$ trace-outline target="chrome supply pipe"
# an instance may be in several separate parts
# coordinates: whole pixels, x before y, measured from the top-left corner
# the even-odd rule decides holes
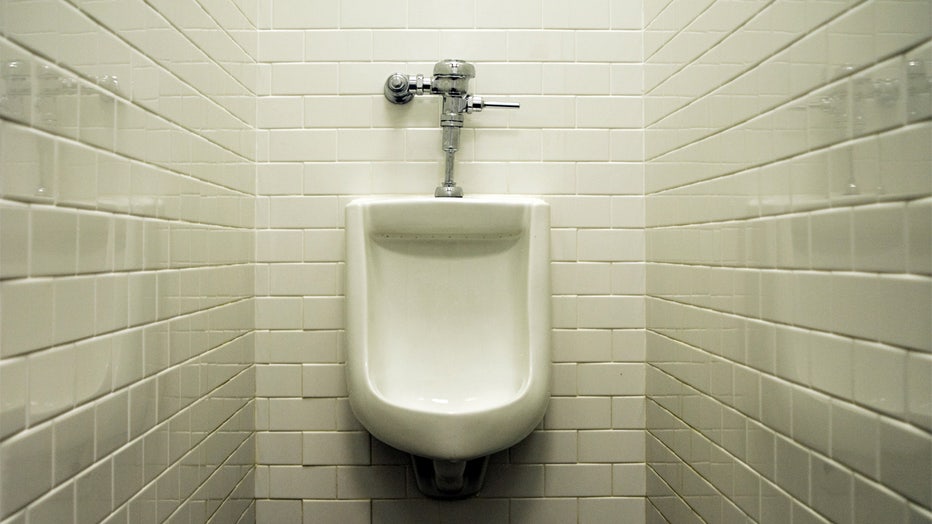
[[[435,63],[432,77],[428,78],[421,74],[411,75],[400,73],[394,73],[387,78],[382,93],[393,104],[408,104],[416,95],[431,94],[442,96],[440,123],[443,133],[441,146],[445,156],[444,182],[434,190],[437,197],[462,197],[463,191],[454,181],[455,152],[459,149],[460,130],[463,126],[465,114],[481,112],[484,108],[520,108],[519,103],[485,101],[481,96],[468,94],[469,80],[475,77],[475,69],[473,65],[462,60],[448,59]]]

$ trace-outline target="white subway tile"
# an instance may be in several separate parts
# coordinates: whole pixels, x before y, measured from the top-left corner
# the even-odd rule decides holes
[[[24,206],[9,205],[5,203],[0,208],[0,275],[4,278],[24,276],[28,275],[29,237],[29,208]]]
[[[339,296],[327,297],[305,297],[303,301],[303,325],[304,329],[341,329],[344,327],[343,308],[343,297]]]
[[[296,230],[259,230],[256,235],[256,262],[298,262],[303,260],[303,246],[304,233]]]
[[[852,340],[832,335],[813,333],[810,336],[810,351],[811,383],[813,387],[822,391],[845,398],[852,398],[854,379],[853,346]]]
[[[644,464],[613,464],[613,495],[632,498],[617,499],[611,499],[616,500],[624,506],[625,510],[622,514],[626,522],[639,522],[639,518],[643,516],[645,512],[640,507],[643,500],[636,497],[646,493],[646,468]]]
[[[880,480],[900,493],[922,505],[929,505],[932,494],[932,479],[928,474],[928,465],[932,459],[932,443],[925,432],[902,422],[884,419],[880,425]]]
[[[58,201],[81,207],[92,207],[96,204],[97,196],[97,154],[91,149],[62,142],[58,144],[58,158],[57,179]]]
[[[829,397],[800,388],[796,388],[793,392],[793,437],[799,442],[810,448],[827,455],[830,450],[830,424],[825,423],[830,419],[830,402]]]
[[[280,397],[300,397],[302,388],[301,383],[301,365],[282,365],[272,364],[270,365],[257,366],[256,375],[256,380],[257,396]]]
[[[109,216],[90,214],[79,214],[78,219],[78,228],[77,241],[78,245],[77,268],[77,273],[96,273],[108,271],[113,267],[113,249],[114,245],[113,224]]]
[[[321,430],[337,430],[336,411],[336,404],[333,399],[299,398],[274,398],[269,401],[269,425],[272,430],[308,431]],[[300,396],[300,388],[295,394],[295,388],[289,386],[288,396]],[[289,376],[289,382],[293,378]]]
[[[611,132],[611,145],[610,158],[614,161],[640,161],[644,159],[644,146],[645,136],[643,131],[638,129],[613,129]]]
[[[614,330],[612,333],[612,359],[617,362],[645,362],[646,340],[645,331],[640,329],[634,330]]]
[[[907,262],[908,272],[929,275],[932,271],[932,200],[925,199],[915,202],[908,203],[906,210],[907,246],[908,255]]]
[[[17,280],[0,283],[0,299],[3,303],[2,318],[4,328],[2,332],[2,353],[4,357],[11,356],[49,345],[53,340],[53,331],[47,327],[53,325],[54,286],[52,280]]]
[[[331,295],[337,293],[337,266],[330,264],[275,264],[270,267],[270,294],[279,296],[298,295]]]
[[[0,495],[4,499],[4,515],[23,507],[50,490],[53,484],[52,476],[53,466],[53,431],[51,425],[45,425],[18,434],[0,444],[0,462],[3,466],[0,470]]]
[[[337,468],[337,478],[336,487],[340,497],[352,499],[369,498],[400,498],[405,492],[405,468],[400,466],[346,466]]]
[[[304,43],[304,59],[309,62],[330,62],[336,60],[345,60],[350,61],[371,60],[373,49],[372,43],[373,39],[371,30],[345,30],[313,30],[305,32]]]
[[[624,462],[641,462],[645,460],[645,439],[643,431],[611,431],[579,431],[579,462],[613,463]]]
[[[17,359],[7,359],[0,363],[0,411],[0,433],[4,438],[26,428],[29,401],[28,376],[28,358],[19,358]]]
[[[594,161],[603,160],[608,156],[609,144],[609,134],[606,130],[586,129],[577,129],[573,130],[544,130],[542,134],[542,160],[547,161]]]
[[[897,129],[880,135],[878,168],[882,190],[878,189],[885,199],[902,198],[928,195],[930,191],[930,182],[928,174],[932,168],[928,145],[932,142],[932,123],[926,122]]]
[[[907,376],[906,381],[906,403],[907,417],[915,424],[928,430],[932,424],[932,385],[932,359],[929,355],[909,352],[906,367]]]
[[[439,53],[439,31],[433,29],[429,30],[406,30],[372,31],[372,59],[378,61],[396,60],[413,61],[433,61],[438,59]]]
[[[77,474],[92,464],[95,456],[95,414],[93,406],[85,406],[70,412],[55,421],[53,445],[54,450],[54,470],[55,482],[59,483]]]
[[[879,425],[880,419],[877,414],[840,401],[832,402],[831,423],[831,432],[832,444],[831,457],[836,460],[875,479],[879,473]]]
[[[507,165],[507,185],[510,192],[541,195],[548,194],[565,194],[574,192],[576,183],[575,169],[572,163],[544,162],[540,163],[523,163]]]
[[[645,383],[644,368],[642,364],[628,363],[614,363],[610,364],[592,363],[587,363],[578,365],[578,392],[582,395],[638,395],[644,391]]]
[[[613,196],[611,204],[611,223],[612,227],[626,228],[645,227],[645,203],[643,197],[631,196]]]
[[[39,522],[62,522],[71,521],[74,517],[75,496],[73,483],[66,483],[53,490],[30,506],[25,513],[30,521]],[[22,517],[24,522],[26,517]]]
[[[853,132],[856,136],[886,128],[906,124],[906,115],[905,68],[901,58],[897,57],[857,75],[850,80],[852,92]]]
[[[304,58],[304,42],[305,32],[296,30],[288,31],[279,30],[275,31],[262,31],[258,33],[258,51],[257,60],[264,62],[301,62]]]
[[[305,232],[304,247],[304,259],[309,262],[322,261],[340,262],[344,256],[344,234],[342,230],[313,230]]]
[[[846,270],[852,267],[853,250],[851,208],[844,208],[817,212],[810,215],[810,238],[811,246],[810,261],[814,269],[829,269]]]
[[[813,509],[837,522],[850,521],[853,511],[853,488],[854,476],[847,470],[828,460],[823,459],[817,455],[813,455],[811,459],[811,499],[810,503]]]
[[[476,0],[476,19],[477,27],[488,28],[541,28],[541,3],[537,0],[519,0],[505,4],[491,0]]]
[[[496,160],[511,161],[536,161],[542,159],[542,131],[534,130],[493,130],[477,129],[475,135],[476,159],[482,161],[492,161]]]
[[[804,498],[809,497],[809,490],[812,479],[810,473],[810,454],[807,449],[788,439],[778,436],[776,440],[776,482],[791,495]]]
[[[77,251],[77,214],[50,208],[33,207],[31,215],[31,234],[30,271],[32,275],[51,275],[74,274],[76,269]]]
[[[273,498],[308,499],[327,498],[335,498],[337,490],[337,468],[333,467],[272,466],[269,469],[269,495]],[[300,511],[300,501],[296,501]]]
[[[95,295],[95,279],[90,277],[82,277],[56,280],[53,286],[55,295],[54,314],[54,337],[57,342],[63,342],[82,338],[94,333]]]
[[[777,488],[773,483],[761,481],[760,503],[760,521],[779,521],[791,515],[792,499],[786,492]]]
[[[854,270],[865,271],[905,272],[907,259],[906,207],[902,204],[878,204],[880,205],[858,207],[853,210]]]
[[[553,361],[561,362],[611,361],[611,330],[558,330],[552,332]]]
[[[586,296],[578,298],[578,321],[580,327],[595,328],[634,328],[642,326],[645,318],[644,303],[642,297],[632,296]]]
[[[535,431],[521,442],[509,450],[510,459],[512,463],[540,464],[545,463],[577,463],[577,435],[575,431]]]
[[[571,31],[550,31],[530,30],[528,31],[508,31],[507,36],[507,45],[508,59],[514,61],[547,61],[560,62],[573,61],[576,55],[575,34]]]
[[[264,129],[287,128],[302,128],[303,120],[302,104],[303,98],[296,96],[277,96],[275,97],[261,97],[257,98],[257,125]],[[261,169],[263,165],[258,166]]]
[[[445,29],[440,32],[440,56],[455,57],[469,56],[471,60],[482,61],[503,61],[507,59],[508,47],[508,32],[500,30],[467,29],[465,30]],[[421,15],[409,14],[409,27],[418,27],[417,20]],[[424,13],[431,12],[430,8],[419,5],[416,9]],[[463,18],[455,20],[446,20],[446,24],[458,24]],[[436,5],[443,5],[442,9],[448,9],[445,3]],[[469,5],[473,2],[463,2],[463,6]],[[429,27],[442,27],[439,25],[432,25]]]
[[[907,54],[905,64],[906,73],[907,118],[911,123],[932,115],[932,90],[928,86],[928,74],[932,67],[932,46],[928,43]]]
[[[271,0],[270,4],[271,22],[271,27],[278,29],[326,28],[335,28],[339,26],[340,18],[340,12],[339,5],[320,0],[305,1],[301,0]]]
[[[365,524],[371,521],[372,503],[366,500],[304,500],[303,509],[306,516],[303,522],[307,524],[314,522],[341,523],[348,524]],[[268,522],[280,522],[285,520],[273,519]]]
[[[337,159],[341,161],[370,161],[403,160],[405,152],[405,134],[397,130],[342,130],[337,133]]]
[[[610,22],[610,0],[586,0],[571,6],[557,0],[542,0],[541,5],[543,28],[599,29],[608,29]]]
[[[643,51],[642,38],[642,33],[638,31],[576,31],[576,60],[580,62],[612,62],[614,67],[617,63],[630,63],[636,66],[640,71]],[[641,85],[639,81],[636,85],[640,94]]]
[[[340,5],[340,27],[345,28],[400,28],[405,26],[407,21],[407,11],[392,5],[371,2],[367,0],[349,0]]]
[[[270,131],[269,159],[273,161],[300,161],[304,160],[317,161],[331,161],[336,160],[337,152],[337,136],[335,132],[327,130],[287,130],[281,129]]]
[[[604,496],[611,495],[612,487],[612,473],[611,466],[607,464],[547,464],[545,468],[545,496],[550,497],[581,496]]]
[[[760,384],[761,412],[761,422],[774,429],[786,435],[790,435],[792,426],[792,397],[793,387],[790,383],[762,374]]]
[[[466,0],[453,5],[442,3],[429,3],[409,4],[407,10],[407,26],[411,28],[475,28],[475,0]],[[442,56],[466,56],[464,55],[452,55],[441,53]],[[480,58],[470,56],[475,60],[479,60]]]
[[[611,93],[617,95],[639,95],[643,92],[644,86],[644,65],[637,63],[629,64],[611,64]],[[653,100],[648,100],[647,104]]]
[[[344,366],[341,364],[304,364],[302,368],[302,393],[304,397],[343,397],[347,396],[347,391],[346,380],[344,374]]]
[[[578,504],[576,499],[572,498],[518,498],[512,500],[509,510],[509,522],[535,522],[544,523],[571,522],[578,519]]]
[[[305,432],[303,436],[303,465],[366,465],[370,463],[370,435],[365,432]]]
[[[570,228],[605,227],[611,223],[611,198],[601,196],[561,196],[546,197],[551,206],[551,223],[553,228]]]
[[[336,94],[339,88],[338,77],[339,70],[337,64],[327,63],[276,63],[270,65],[270,88],[269,93],[273,95],[319,95]]]
[[[102,396],[111,390],[112,380],[111,360],[112,356],[112,345],[109,336],[80,342],[75,345],[75,404],[79,405],[89,400]]]
[[[611,68],[608,64],[590,63],[543,63],[542,68],[542,93],[546,95],[606,95],[611,93]]]
[[[932,345],[931,327],[927,320],[932,312],[932,297],[929,292],[930,283],[924,279],[909,276],[893,277],[853,274],[834,276],[831,314],[833,330],[840,333],[928,350]]]
[[[778,326],[776,330],[776,372],[779,377],[797,383],[806,384],[810,383],[810,347],[809,332],[793,328]]]
[[[318,128],[325,128],[368,127],[373,124],[372,107],[373,102],[381,103],[380,99],[374,101],[370,96],[313,96],[304,98],[304,121],[305,127]],[[396,130],[396,134],[403,134]]]
[[[899,416],[904,416],[906,408],[905,404],[906,400],[905,395],[907,352],[903,350],[859,341],[855,341],[853,349],[854,379],[854,391],[853,400],[877,410]]]
[[[899,523],[908,522],[907,501],[893,492],[869,480],[859,477],[855,477],[854,482],[853,507],[853,521],[859,524],[882,520]]]
[[[576,364],[563,363],[561,364],[553,364],[551,370],[550,391],[551,395],[570,396],[576,395],[577,389]]]
[[[338,199],[331,196],[313,196],[303,197],[289,196],[287,197],[278,197],[270,199],[270,212],[269,225],[274,228],[326,228],[337,227],[339,218]]]
[[[611,399],[606,397],[557,397],[551,399],[549,410],[545,416],[544,425],[545,429],[607,429],[611,427],[612,412],[611,407]]]
[[[645,2],[634,0],[614,0],[611,5],[612,28],[619,29],[643,29],[648,18],[646,14],[647,10]]]
[[[369,194],[375,192],[372,171],[373,164],[368,162],[322,162],[304,164],[304,195],[327,195],[340,194],[344,195]]]
[[[256,501],[256,523],[269,524],[277,522],[298,522],[302,521],[302,502],[299,500],[289,500],[261,499]]]

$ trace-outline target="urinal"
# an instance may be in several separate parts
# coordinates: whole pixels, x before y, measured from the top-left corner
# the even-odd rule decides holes
[[[411,197],[355,200],[346,207],[346,370],[350,403],[355,416],[374,437],[413,456],[418,485],[426,495],[446,498],[467,497],[480,489],[488,456],[520,442],[540,423],[549,401],[550,359],[549,205],[539,199],[514,197],[485,197],[456,199]]]

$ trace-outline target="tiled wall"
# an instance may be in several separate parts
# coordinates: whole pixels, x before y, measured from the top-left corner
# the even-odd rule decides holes
[[[0,522],[10,523],[203,521],[318,522],[420,521],[605,522],[618,521],[901,522],[930,520],[932,333],[932,131],[930,97],[932,5],[927,1],[528,0],[388,3],[371,0],[7,0],[0,7]],[[467,117],[456,175],[465,192],[537,194],[552,204],[554,375],[552,405],[540,429],[522,444],[493,458],[488,487],[477,500],[440,504],[419,497],[404,455],[369,438],[349,412],[341,365],[343,254],[342,208],[358,194],[428,194],[441,178],[437,98],[426,96],[403,108],[386,103],[378,92],[391,71],[430,73],[433,61],[454,56],[476,63],[475,93],[522,103],[520,111],[490,110]]]
[[[668,0],[645,2],[647,278],[648,521],[693,522],[929,522],[932,502],[932,305],[932,108],[930,104],[932,5],[928,0],[768,2]]]
[[[543,522],[640,522],[644,506],[644,264],[641,71],[641,4],[639,0],[410,2],[269,0],[260,4],[259,58],[260,62],[256,300],[257,394],[257,514],[259,522],[432,522],[442,521]],[[392,106],[381,96],[382,85],[393,71],[430,74],[435,61],[452,56],[475,63],[474,92],[495,99],[521,102],[521,110],[489,110],[467,116],[455,176],[468,195],[503,193],[539,195],[551,203],[553,232],[554,378],[551,407],[540,430],[510,452],[495,455],[487,487],[476,500],[442,504],[424,499],[416,490],[406,456],[370,438],[349,411],[342,367],[343,207],[358,194],[431,194],[442,178],[438,97],[421,97],[406,106]]]
[[[253,281],[254,206],[255,24],[247,1],[118,1],[8,0],[0,2],[0,375],[0,518],[4,523],[93,522],[234,522],[253,519],[254,455]]]

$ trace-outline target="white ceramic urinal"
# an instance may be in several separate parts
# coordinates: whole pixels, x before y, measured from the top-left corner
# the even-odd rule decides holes
[[[465,461],[485,457],[521,441],[540,423],[549,400],[550,345],[549,205],[539,199],[513,197],[447,198],[416,198],[360,199],[349,204],[346,211],[346,270],[347,344],[346,365],[350,403],[357,418],[378,439],[394,447],[430,461],[433,486],[421,489],[432,496],[464,496],[470,494],[462,479]],[[416,471],[424,468],[415,461]]]

